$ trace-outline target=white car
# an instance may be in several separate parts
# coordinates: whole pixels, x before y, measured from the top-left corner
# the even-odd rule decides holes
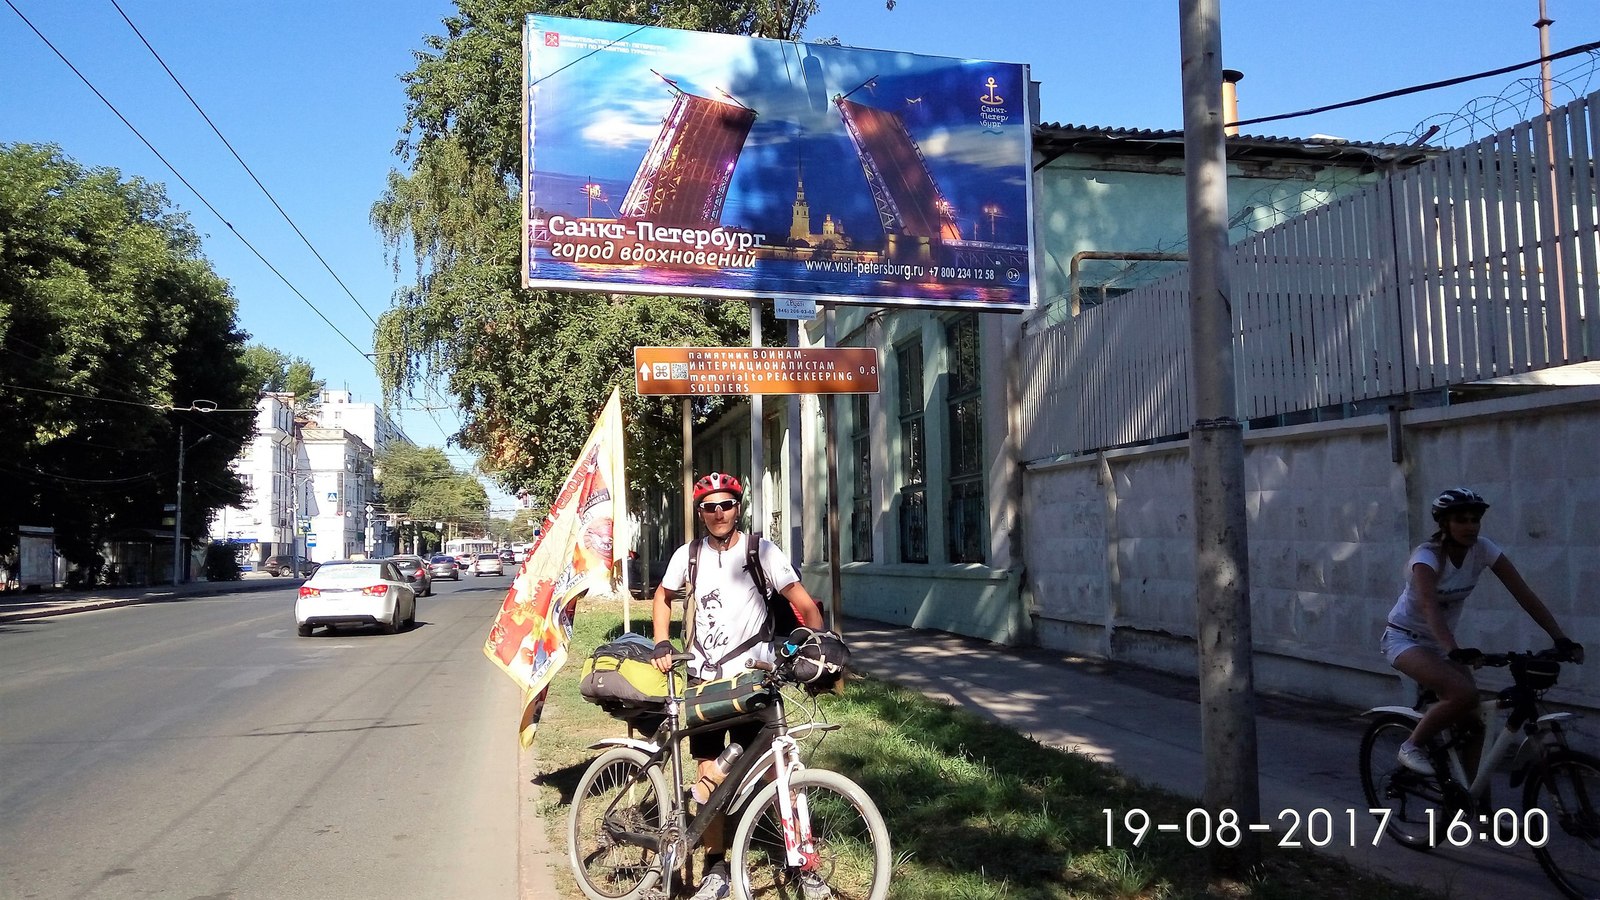
[[[345,625],[378,624],[391,634],[416,624],[416,591],[391,561],[383,560],[344,561],[325,562],[300,588],[295,606],[295,616],[299,635],[307,638],[318,624],[332,628]]]
[[[472,570],[475,576],[481,576],[486,574],[503,575],[505,569],[498,553],[478,554],[472,565]]]

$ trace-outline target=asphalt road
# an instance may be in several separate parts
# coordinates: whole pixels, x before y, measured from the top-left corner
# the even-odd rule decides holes
[[[121,898],[144,896],[203,898],[517,898],[519,828],[515,686],[484,659],[480,648],[510,579],[488,577],[438,583],[436,596],[419,600],[419,627],[395,636],[371,628],[297,638],[292,615],[294,588],[203,597],[0,624],[0,896],[8,898]]]

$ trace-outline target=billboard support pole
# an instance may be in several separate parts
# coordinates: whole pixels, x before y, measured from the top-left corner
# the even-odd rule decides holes
[[[688,395],[681,398],[682,463],[681,467],[682,487],[683,543],[690,543],[696,538],[693,493],[694,475],[693,470],[692,399]]]
[[[825,451],[827,474],[827,539],[830,588],[830,619],[835,632],[843,636],[839,516],[838,456],[835,422],[837,395],[820,398],[824,405]],[[832,348],[835,342],[835,311],[834,304],[824,304],[824,346]]]
[[[764,411],[762,394],[750,394],[750,440],[751,456],[750,483],[746,488],[746,494],[750,499],[751,531],[752,539],[758,539],[765,535],[764,513],[766,505],[763,495],[764,471],[763,421]],[[749,303],[750,311],[750,339],[752,348],[762,347],[761,322],[761,300],[752,299]]]
[[[788,498],[785,514],[788,546],[784,548],[792,560],[802,566],[804,561],[803,490],[801,440],[802,418],[801,409],[803,401],[803,395],[789,395],[787,402],[787,414],[786,418],[788,437],[787,449],[788,475],[786,482]],[[798,320],[790,320],[787,325],[789,346],[798,348],[800,344],[800,324]]]

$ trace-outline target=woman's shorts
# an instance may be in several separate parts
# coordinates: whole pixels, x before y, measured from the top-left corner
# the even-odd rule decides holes
[[[1447,658],[1447,654],[1438,643],[1424,636],[1388,625],[1380,638],[1380,648],[1389,663],[1393,666],[1400,655],[1411,648],[1419,647],[1429,650],[1442,658]]]

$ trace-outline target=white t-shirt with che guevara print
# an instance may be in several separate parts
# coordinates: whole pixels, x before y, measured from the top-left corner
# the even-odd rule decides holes
[[[726,550],[716,550],[705,537],[677,549],[669,562],[660,584],[669,591],[681,591],[687,578],[689,554],[698,548],[698,561],[696,565],[694,646],[688,649],[695,657],[689,663],[690,675],[709,680],[739,674],[754,660],[773,661],[769,641],[757,638],[745,650],[735,653],[735,649],[765,633],[768,614],[766,604],[746,568],[748,535],[742,532]],[[773,591],[780,592],[800,579],[784,552],[768,540],[760,539],[759,557]]]

